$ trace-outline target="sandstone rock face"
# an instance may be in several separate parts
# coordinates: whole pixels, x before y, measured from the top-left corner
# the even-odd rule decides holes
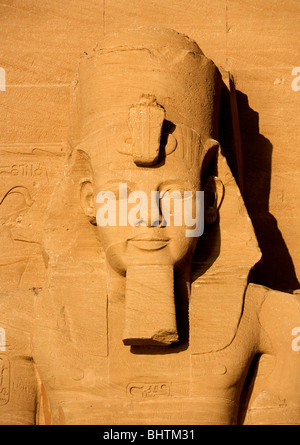
[[[19,2],[1,3],[0,103],[2,112],[0,146],[0,213],[1,223],[0,280],[0,424],[300,424],[300,351],[299,269],[297,173],[299,169],[297,110],[300,98],[300,56],[297,44],[299,5],[295,1],[233,2],[168,2],[99,2]]]

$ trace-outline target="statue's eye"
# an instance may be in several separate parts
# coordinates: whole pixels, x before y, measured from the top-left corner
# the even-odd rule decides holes
[[[161,188],[160,189],[160,198],[163,199],[171,197],[175,199],[182,199],[185,189],[182,184],[177,184],[173,183],[175,184],[169,184]]]
[[[159,190],[161,196],[163,196],[168,193],[169,195],[173,195],[176,200],[180,195],[183,200],[184,196],[184,192],[189,191],[191,191],[194,196],[195,188],[189,181],[183,181],[176,179],[173,180],[170,180],[165,182],[160,185]]]

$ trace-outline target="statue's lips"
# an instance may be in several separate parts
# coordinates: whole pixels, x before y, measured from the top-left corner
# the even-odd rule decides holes
[[[128,243],[142,250],[158,250],[164,248],[169,242],[169,238],[162,237],[158,236],[144,235],[139,235],[137,236],[132,238],[128,240]]]

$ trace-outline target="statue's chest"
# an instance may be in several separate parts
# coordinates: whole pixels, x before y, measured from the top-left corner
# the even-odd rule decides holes
[[[236,393],[235,389],[236,377],[231,371],[228,363],[224,364],[214,360],[205,363],[197,356],[191,355],[188,350],[170,354],[139,354],[128,351],[123,354],[114,349],[107,357],[94,357],[73,351],[66,345],[65,355],[54,350],[47,356],[47,364],[38,363],[46,389],[53,417],[52,423],[81,424],[187,424],[231,423],[236,411]]]
[[[47,348],[43,347],[41,334],[35,345],[35,359],[51,405],[54,423],[130,424],[165,424],[230,423],[235,416],[237,383],[240,376],[239,370],[235,369],[230,356],[217,357],[191,354],[189,348],[179,347],[167,351],[160,348],[129,348],[118,342],[117,337],[108,335],[108,347],[106,356],[94,355],[53,333],[52,341]]]
[[[228,423],[234,414],[238,383],[244,366],[242,360],[236,361],[233,353],[211,354],[202,354],[192,353],[192,349],[188,344],[168,347],[140,346],[131,347],[123,345],[122,338],[124,323],[123,306],[121,302],[110,306],[107,311],[97,309],[91,316],[92,323],[87,322],[89,314],[85,311],[73,312],[66,306],[60,308],[43,305],[39,313],[33,339],[34,359],[43,384],[46,390],[55,417],[54,423],[133,423],[139,424],[202,423]],[[239,348],[234,348],[237,355]]]

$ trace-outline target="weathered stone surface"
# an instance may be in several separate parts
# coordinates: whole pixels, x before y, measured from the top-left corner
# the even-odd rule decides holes
[[[299,346],[300,342],[299,283],[300,258],[299,243],[299,121],[300,81],[295,77],[300,74],[299,25],[300,6],[296,0],[232,1],[168,1],[68,1],[0,1],[0,76],[0,221],[0,315],[0,424],[300,424]],[[188,243],[180,229],[172,235],[179,247],[167,253],[162,228],[154,242],[144,237],[132,240],[145,254],[138,256],[131,251],[124,260],[112,246],[125,236],[123,230],[112,232],[110,239],[97,227],[92,195],[110,181],[132,183],[129,193],[137,188],[149,194],[175,177],[190,181],[189,186],[200,187],[201,165],[213,175],[202,177],[209,203],[204,234],[196,243]],[[127,28],[156,27],[156,32],[135,30],[126,41]],[[184,37],[177,48],[177,32],[182,32],[199,43]],[[197,63],[202,52],[214,62]],[[223,81],[219,111],[218,106],[220,71]],[[139,36],[145,42],[137,48]],[[149,249],[150,242],[160,249]],[[137,51],[127,51],[132,44]]]

